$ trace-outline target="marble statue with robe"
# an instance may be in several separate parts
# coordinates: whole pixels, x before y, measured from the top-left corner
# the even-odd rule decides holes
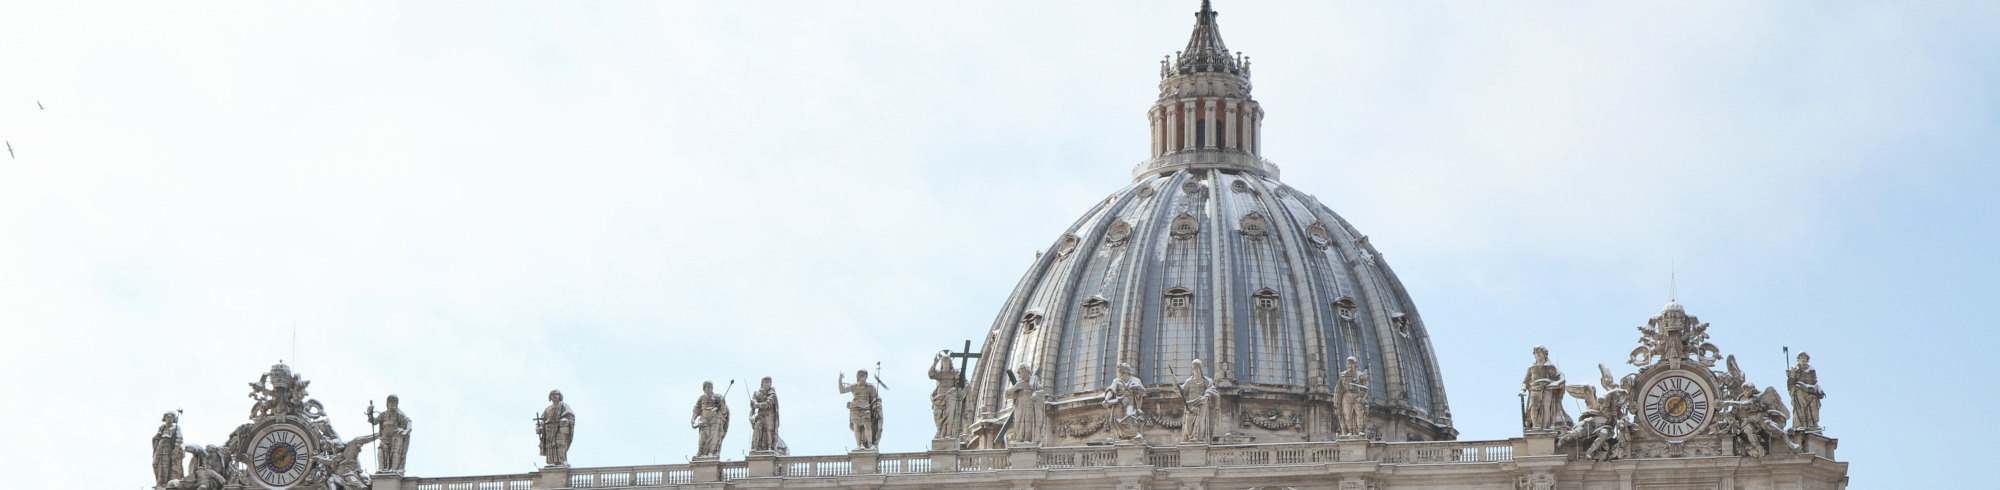
[[[953,367],[947,354],[941,353],[934,357],[932,365],[927,373],[929,378],[936,382],[931,398],[936,430],[933,439],[943,439],[956,437],[959,429],[964,396],[964,390],[961,384],[959,371]]]
[[[1369,389],[1366,372],[1359,369],[1358,359],[1349,356],[1345,361],[1345,368],[1339,373],[1335,393],[1339,418],[1339,435],[1361,435],[1366,433],[1365,423],[1368,410],[1365,399]]]
[[[1142,404],[1146,391],[1145,385],[1134,373],[1134,369],[1129,364],[1119,363],[1117,376],[1107,388],[1101,403],[1107,410],[1106,418],[1116,438],[1137,440],[1143,443],[1141,430],[1145,415]]]
[[[551,403],[536,419],[536,431],[540,444],[540,454],[545,457],[545,464],[552,466],[567,466],[567,453],[574,435],[575,414],[565,402],[562,393],[558,390],[552,390],[548,397]]]
[[[375,412],[371,401],[366,415],[370,424],[376,426],[378,464],[377,469],[381,472],[401,472],[404,468],[407,455],[412,421],[399,407],[399,397],[392,394],[387,397],[384,411],[379,414]]]
[[[1546,432],[1566,430],[1573,424],[1563,406],[1566,382],[1563,373],[1549,362],[1547,348],[1537,345],[1533,350],[1535,363],[1528,368],[1522,385],[1524,430],[1528,432]]]
[[[183,476],[183,468],[181,464],[184,458],[183,439],[178,420],[178,412],[166,412],[162,418],[162,423],[152,440],[153,470],[157,486],[164,487]]]
[[[1809,365],[1810,356],[1803,351],[1796,355],[1796,364],[1787,369],[1787,381],[1793,405],[1792,409],[1793,413],[1792,424],[1793,429],[1804,432],[1820,432],[1819,414],[1821,402],[1825,395],[1817,380],[1816,370]]]
[[[1179,384],[1176,390],[1184,403],[1185,411],[1182,422],[1181,433],[1181,442],[1206,444],[1211,441],[1214,432],[1215,406],[1221,395],[1214,386],[1213,379],[1207,376],[1201,360],[1197,359],[1191,362],[1191,375]]]
[[[769,376],[761,379],[761,387],[750,397],[750,421],[752,432],[751,451],[784,454],[789,450],[778,436],[779,420],[779,401]]]
[[[1050,428],[1048,421],[1048,393],[1028,366],[1024,364],[1015,367],[1016,382],[1005,390],[1005,396],[1012,403],[1011,424],[1008,429],[1007,440],[1010,446],[1044,443]]]
[[[729,419],[729,409],[722,395],[714,393],[712,382],[704,381],[702,385],[703,394],[699,396],[693,408],[690,421],[691,427],[698,431],[698,449],[696,457],[704,457],[711,458],[719,456],[720,447],[728,429]]]

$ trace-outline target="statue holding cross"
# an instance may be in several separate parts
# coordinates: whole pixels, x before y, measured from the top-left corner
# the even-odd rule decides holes
[[[942,351],[935,356],[928,372],[928,377],[936,382],[931,398],[936,430],[933,438],[937,440],[958,438],[958,431],[965,426],[964,416],[965,388],[965,365],[971,359],[980,357],[979,353],[970,353],[970,340],[967,340],[963,351],[955,353],[948,350]],[[961,361],[961,367],[954,368],[951,363],[954,357]]]

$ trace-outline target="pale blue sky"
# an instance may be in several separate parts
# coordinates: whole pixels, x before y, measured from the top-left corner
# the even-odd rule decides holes
[[[882,364],[890,383],[886,451],[921,451],[930,432],[922,373],[930,353],[980,336],[1030,259],[1090,205],[1124,184],[1147,149],[1143,113],[1156,95],[1157,60],[1184,45],[1197,1],[1172,2],[196,3],[19,2],[0,21],[0,133],[18,152],[0,166],[0,390],[0,419],[12,424],[0,456],[22,488],[134,488],[150,483],[146,444],[162,411],[182,407],[189,442],[220,443],[249,410],[244,385],[280,358],[293,362],[348,437],[365,432],[364,403],[397,392],[416,421],[410,473],[425,476],[528,472],[537,462],[530,419],[550,387],[563,389],[581,417],[572,462],[590,466],[685,462],[695,439],[683,421],[702,382],[774,376],[785,403],[783,435],[798,454],[837,454],[849,441],[835,373]],[[1574,377],[1623,360],[1641,324],[1667,300],[1670,263],[1679,271],[1679,298],[1762,385],[1782,382],[1781,345],[1811,352],[1829,392],[1823,417],[1858,488],[1935,487],[1972,478],[1995,436],[1988,392],[2000,216],[2000,3],[1960,2],[1217,2],[1224,39],[1253,58],[1269,148],[1288,184],[1313,194],[1372,237],[1422,308],[1464,440],[1518,436],[1515,390],[1536,343]],[[723,447],[739,458],[748,437],[740,428]]]

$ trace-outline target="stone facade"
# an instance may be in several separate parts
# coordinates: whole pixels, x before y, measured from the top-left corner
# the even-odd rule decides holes
[[[742,462],[719,459],[731,413],[709,383],[689,414],[699,456],[687,464],[607,467],[572,465],[568,455],[578,417],[557,390],[534,422],[543,468],[522,474],[435,478],[404,474],[410,422],[391,395],[386,413],[366,412],[377,433],[343,441],[334,433],[319,402],[306,397],[307,382],[281,363],[252,386],[252,417],[220,446],[184,444],[177,413],[166,413],[152,441],[156,488],[183,490],[327,488],[389,490],[655,489],[663,488],[1256,489],[1842,489],[1848,478],[1818,413],[1826,389],[1802,352],[1783,377],[1793,410],[1775,386],[1762,389],[1708,338],[1707,325],[1672,302],[1644,325],[1622,376],[1600,363],[1597,379],[1573,384],[1540,347],[1521,384],[1522,438],[1458,442],[1427,332],[1406,291],[1366,238],[1310,196],[1280,183],[1276,166],[1260,158],[1262,107],[1250,97],[1249,60],[1223,46],[1214,12],[1204,1],[1187,49],[1162,63],[1161,97],[1149,113],[1154,148],[1129,185],[1094,208],[1051,244],[1005,303],[980,352],[938,353],[929,370],[934,435],[928,452],[879,453],[883,417],[921,417],[923,410],[886,410],[868,370],[839,378],[857,449],[847,454],[793,456],[778,434],[778,403],[769,377],[750,399],[751,451]],[[381,452],[373,475],[362,469],[361,449],[373,441]],[[1562,408],[1566,395],[1584,403],[1574,420]],[[951,363],[981,359],[974,371]]]

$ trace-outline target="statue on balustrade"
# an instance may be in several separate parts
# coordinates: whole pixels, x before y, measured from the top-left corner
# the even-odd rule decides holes
[[[368,490],[372,488],[372,480],[361,466],[359,460],[361,450],[366,444],[377,440],[377,434],[362,435],[348,442],[334,444],[335,449],[326,454],[313,456],[323,468],[329,468],[328,483],[342,490]]]
[[[961,424],[960,419],[963,406],[964,394],[959,371],[953,367],[948,354],[942,352],[935,356],[928,372],[928,377],[935,381],[936,385],[931,395],[931,399],[936,429],[933,439],[943,439],[957,436],[953,433]]]
[[[1819,415],[1821,401],[1826,394],[1818,384],[1816,370],[1809,365],[1809,355],[1803,351],[1796,356],[1796,364],[1787,370],[1787,380],[1793,403],[1793,429],[1802,432],[1820,432]]]
[[[1201,360],[1197,359],[1191,362],[1191,375],[1175,387],[1178,395],[1184,403],[1184,413],[1181,430],[1181,442],[1206,444],[1212,440],[1214,424],[1216,403],[1221,396],[1214,386],[1213,379],[1206,375]]]
[[[1355,436],[1365,434],[1365,430],[1368,408],[1365,401],[1369,389],[1367,373],[1359,368],[1359,361],[1352,356],[1345,359],[1345,368],[1339,373],[1335,392],[1339,418],[1339,435]]]
[[[552,390],[547,397],[551,403],[536,419],[536,432],[539,438],[541,455],[545,456],[545,464],[552,466],[567,466],[567,452],[573,439],[576,416],[569,406],[565,403],[562,393],[558,390]]]
[[[845,373],[841,373],[839,384],[840,393],[852,393],[852,399],[847,404],[850,417],[850,428],[854,433],[858,450],[872,450],[876,448],[881,436],[883,415],[882,404],[877,385],[870,382],[867,370],[857,370],[855,383],[846,383]]]
[[[1784,428],[1787,419],[1786,410],[1777,390],[1768,387],[1759,392],[1754,384],[1746,381],[1739,397],[1720,401],[1719,419],[1713,431],[1734,434],[1739,454],[1754,457],[1767,455],[1775,443],[1782,442],[1796,451],[1799,447],[1788,438]]]
[[[764,377],[758,390],[752,394],[750,401],[750,422],[752,430],[751,451],[756,452],[787,454],[789,449],[778,435],[779,421],[779,402],[770,377]]]
[[[168,411],[162,416],[162,423],[152,441],[153,470],[156,478],[156,486],[165,487],[171,482],[184,476],[181,464],[184,457],[182,445],[183,439],[179,425],[177,411]]]
[[[1568,429],[1573,424],[1562,405],[1566,383],[1563,373],[1549,362],[1547,348],[1537,345],[1533,350],[1535,361],[1528,369],[1523,382],[1523,414],[1524,432],[1544,432]]]
[[[1133,440],[1144,445],[1141,429],[1145,414],[1142,408],[1142,403],[1146,393],[1146,386],[1134,373],[1132,366],[1126,363],[1119,363],[1117,376],[1107,388],[1106,393],[1101,403],[1108,411],[1106,417],[1116,438]]]
[[[1008,429],[1007,441],[1010,445],[1028,445],[1040,443],[1046,440],[1050,429],[1048,414],[1048,393],[1026,364],[1016,366],[1015,373],[1016,382],[1005,390],[1005,396],[1012,404],[1011,425]]]
[[[399,397],[391,393],[386,399],[385,410],[378,415],[371,400],[365,414],[370,424],[376,427],[378,471],[401,473],[405,467],[412,421],[399,407]]]
[[[703,394],[699,396],[692,410],[690,422],[692,428],[696,429],[698,434],[698,445],[697,458],[713,458],[719,455],[720,447],[728,429],[729,411],[723,396],[713,392],[712,382],[704,381],[702,385]]]

